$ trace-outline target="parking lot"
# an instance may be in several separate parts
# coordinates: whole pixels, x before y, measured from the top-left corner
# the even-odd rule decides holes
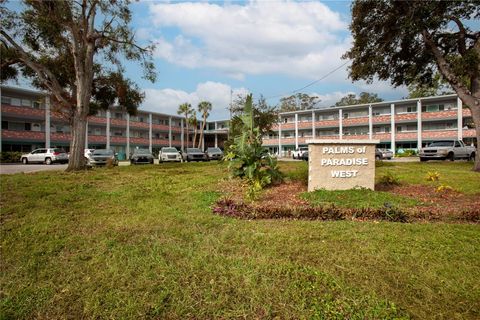
[[[64,170],[67,168],[67,164],[54,164],[50,165],[40,164],[29,164],[25,165],[21,164],[0,164],[0,174],[5,174],[26,173],[30,173],[42,171],[47,171]]]

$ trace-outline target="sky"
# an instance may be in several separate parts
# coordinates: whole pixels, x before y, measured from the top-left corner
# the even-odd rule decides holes
[[[340,58],[351,47],[352,37],[348,28],[351,18],[349,1],[321,1],[301,2],[275,0],[271,1],[216,1],[212,2],[204,1],[182,2],[143,1],[132,4],[133,17],[132,24],[138,40],[144,43],[153,42],[156,46],[154,57],[158,78],[154,84],[142,79],[137,65],[127,65],[127,75],[139,84],[147,96],[140,109],[175,114],[180,103],[189,102],[195,108],[201,100],[211,101],[213,108],[209,120],[227,119],[229,115],[228,108],[232,91],[234,95],[252,93],[255,99],[263,95],[271,105],[277,105],[281,96],[286,96],[312,82],[322,78],[333,70],[338,69],[324,79],[301,91],[313,95],[317,95],[321,100],[320,106],[330,106],[347,94],[365,91],[376,93],[385,100],[400,99],[408,94],[405,87],[394,88],[387,82],[376,82],[370,85],[363,82],[352,82],[348,77],[349,62]]]
[[[352,37],[348,28],[351,18],[349,1],[291,1],[277,0],[247,1],[141,1],[130,4],[133,15],[131,25],[139,44],[154,43],[156,47],[153,56],[158,76],[155,84],[144,80],[138,63],[126,63],[126,75],[140,86],[147,96],[139,109],[176,115],[179,104],[187,102],[196,108],[200,101],[210,101],[213,107],[208,120],[229,119],[228,107],[232,97],[252,93],[256,101],[262,94],[270,105],[278,105],[280,98],[289,95],[311,83],[316,83],[299,92],[317,96],[321,99],[319,107],[331,106],[347,94],[365,91],[375,93],[385,100],[396,100],[409,95],[405,87],[394,88],[387,82],[375,82],[369,85],[363,81],[352,83],[348,76],[349,61],[340,58],[351,47]],[[20,4],[13,0],[10,5],[16,7]]]

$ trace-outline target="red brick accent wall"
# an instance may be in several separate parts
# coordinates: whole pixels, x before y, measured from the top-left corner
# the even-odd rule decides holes
[[[127,126],[127,122],[126,120],[116,119],[110,119],[110,121],[111,125],[122,126],[126,127]]]
[[[476,133],[475,129],[466,129],[468,130],[463,130],[463,136],[466,137],[476,137]]]
[[[383,115],[381,116],[373,116],[372,119],[373,124],[378,123],[390,123],[391,119],[391,116],[389,115]]]
[[[93,135],[95,136],[89,136],[88,139],[88,143],[106,143],[106,140],[107,142],[106,136]]]
[[[324,140],[337,139],[339,139],[339,136],[338,135],[335,135],[331,136],[318,136],[314,139]]]
[[[92,116],[88,117],[88,119],[89,123],[104,124],[106,125],[107,121],[107,118],[98,117]]]
[[[284,130],[288,130],[295,129],[295,124],[293,123],[282,123],[281,125],[281,129]],[[278,127],[277,128],[278,130]]]
[[[463,117],[471,117],[471,111],[470,109],[465,107],[465,108],[462,109],[462,113]]]
[[[71,140],[71,136],[70,134],[62,133],[53,133],[53,131],[50,135],[50,137],[51,141],[55,141],[68,142]]]
[[[134,128],[138,128],[149,129],[149,124],[144,122],[130,121],[130,127]]]
[[[32,108],[15,106],[7,105],[2,104],[2,113],[9,114],[25,116],[45,117],[45,110],[41,109],[34,109]]]
[[[20,140],[29,140],[40,141],[44,142],[45,140],[45,133],[43,132],[27,131],[19,131],[5,130],[1,130],[2,135],[2,139],[9,140],[9,139]]]
[[[429,112],[422,112],[422,120],[433,119],[440,119],[457,118],[457,110],[449,110],[449,111]]]
[[[403,114],[399,114],[395,115],[395,120],[396,122],[403,121],[416,121],[417,117],[417,114],[415,113],[407,113]]]
[[[169,145],[169,141],[165,139],[152,139],[152,145],[161,146],[167,146]],[[174,143],[172,140],[172,144]]]
[[[443,138],[456,139],[457,137],[457,130],[452,130],[450,131],[426,131],[422,132],[422,139],[439,139]]]
[[[368,140],[369,138],[369,136],[367,135],[347,135],[349,136],[344,136],[343,139],[348,140],[346,139],[351,139]]]
[[[168,125],[152,124],[152,129],[160,130],[163,131],[167,131],[169,130],[169,126]],[[172,130],[173,132],[173,127]]]
[[[126,144],[126,137],[111,136],[110,141],[111,139],[111,143],[117,143]]]
[[[278,139],[263,139],[262,142],[263,140],[263,145],[278,145]]]
[[[403,133],[396,133],[395,138],[397,140],[409,140],[416,141],[417,139],[417,132],[407,132]]]
[[[311,129],[312,127],[312,122],[299,122],[298,124],[298,128],[301,129]]]
[[[134,138],[130,137],[130,143],[146,145],[149,145],[149,141],[148,139],[140,138]]]
[[[353,125],[364,124],[368,125],[368,117],[363,117],[359,118],[353,118],[343,119],[343,123],[342,121],[343,126]]]
[[[281,143],[283,144],[281,145],[295,145],[295,139],[293,138],[284,138]]]
[[[321,121],[317,121],[315,122],[315,126],[316,128],[325,127],[339,127],[339,120],[325,120]]]
[[[391,134],[389,133],[380,133],[376,134],[373,134],[373,138],[374,140],[389,141],[391,140]]]

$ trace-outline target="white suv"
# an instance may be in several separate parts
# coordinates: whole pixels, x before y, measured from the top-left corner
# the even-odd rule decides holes
[[[292,154],[293,159],[301,159],[304,153],[308,151],[308,147],[300,147],[293,151]]]
[[[26,164],[35,162],[40,163],[44,163],[49,165],[55,162],[64,163],[68,163],[68,156],[64,149],[58,148],[40,148],[33,151],[27,154],[23,154],[21,157],[21,163]]]

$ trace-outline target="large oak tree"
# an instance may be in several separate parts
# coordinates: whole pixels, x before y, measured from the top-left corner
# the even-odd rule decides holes
[[[20,74],[30,79],[33,85],[50,93],[53,99],[53,111],[60,114],[71,122],[72,130],[70,159],[67,171],[83,169],[85,165],[84,153],[87,117],[100,108],[105,109],[116,103],[133,115],[144,97],[135,84],[123,76],[124,68],[122,61],[132,60],[140,62],[146,79],[155,81],[155,72],[151,57],[153,45],[142,47],[135,41],[134,33],[129,26],[131,19],[130,0],[70,0],[54,1],[26,0],[21,5],[9,6],[2,0],[0,10],[2,18],[0,36],[2,55],[2,80],[15,77]]]
[[[396,1],[358,0],[352,4],[352,21],[350,27],[354,40],[353,46],[343,57],[352,60],[350,75],[353,80],[365,79],[370,82],[376,77],[382,80],[390,79],[395,86],[419,83],[426,85],[432,84],[435,75],[438,71],[455,91],[466,106],[470,108],[476,128],[477,144],[480,140],[480,33],[478,29],[478,22],[480,18],[480,1]],[[478,152],[473,170],[480,171],[480,156]]]

